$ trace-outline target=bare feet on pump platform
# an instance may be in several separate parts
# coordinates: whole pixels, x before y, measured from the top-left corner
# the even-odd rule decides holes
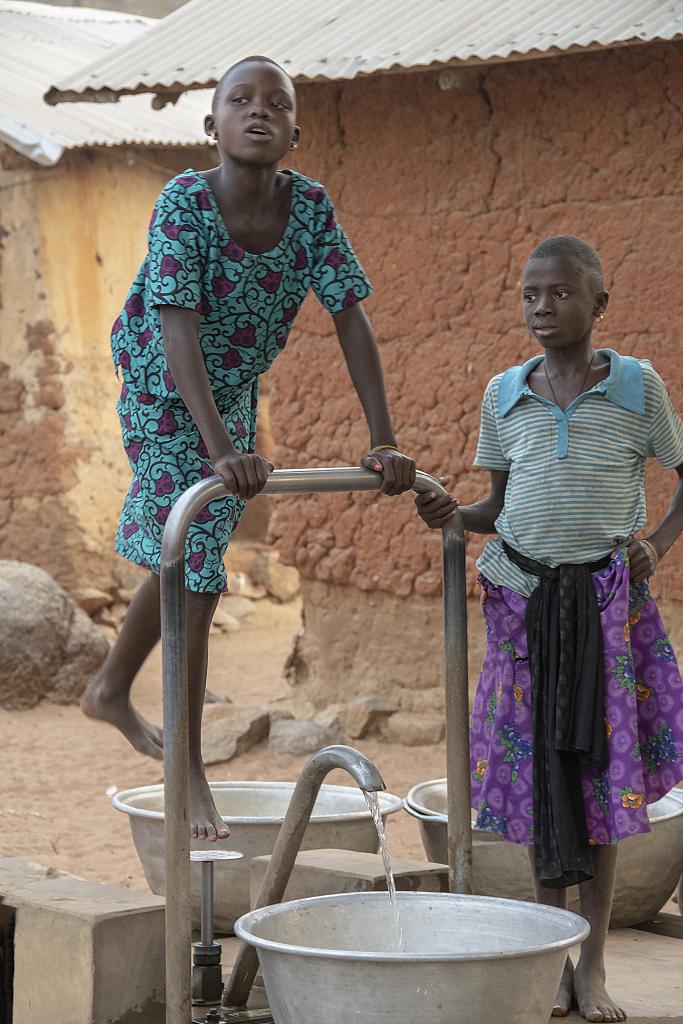
[[[131,703],[127,692],[123,692],[108,685],[107,680],[100,673],[90,682],[81,699],[80,708],[87,717],[109,723],[118,729],[137,751],[158,760],[162,760],[163,756],[161,730],[153,725],[137,712]]]
[[[192,839],[207,840],[211,842],[227,838],[231,832],[217,811],[212,797],[209,785],[206,779],[202,764],[190,767],[190,830]]]
[[[567,1016],[572,1006],[574,990],[573,977],[574,979],[574,968],[571,959],[567,957],[563,974],[556,999],[552,1011],[552,1016],[557,1017],[563,1017]]]
[[[627,1020],[627,1014],[619,1008],[607,993],[605,987],[605,981],[600,972],[580,965],[575,968],[568,957],[552,1013],[552,1017],[567,1017],[573,1005],[577,1006],[583,1018],[591,1022],[621,1022]]]
[[[627,1020],[627,1015],[606,992],[604,974],[591,966],[582,966],[580,961],[574,971],[574,996],[580,1013],[589,1022],[621,1022]]]

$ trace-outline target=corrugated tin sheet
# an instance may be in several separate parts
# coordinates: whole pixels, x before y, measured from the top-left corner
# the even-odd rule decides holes
[[[467,64],[555,54],[630,43],[673,39],[683,35],[683,2],[677,0],[395,0],[192,0],[154,25],[129,44],[58,81],[47,97],[50,103],[77,98],[111,99],[114,95],[148,91],[164,94],[213,85],[232,62],[252,53],[264,53],[281,63],[296,80],[350,79],[357,75],[451,64]]]
[[[153,23],[148,19],[91,9],[54,7],[42,4],[0,0],[0,140],[40,164],[54,165],[66,149],[97,145],[148,144],[194,145],[208,142],[203,131],[203,116],[210,108],[210,93],[180,97],[177,105],[158,111],[152,110],[149,97],[137,96],[124,97],[119,103],[105,105],[82,102],[59,108],[47,106],[42,97],[47,86],[72,69],[109,53],[118,46],[127,46]]]

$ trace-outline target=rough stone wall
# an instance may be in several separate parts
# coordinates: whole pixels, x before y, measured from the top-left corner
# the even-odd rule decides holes
[[[207,151],[105,150],[67,154],[55,168],[41,168],[5,147],[0,150],[0,186],[3,196],[0,220],[0,474],[0,557],[31,562],[47,570],[67,591],[83,585],[112,587],[123,564],[112,549],[118,514],[130,478],[114,408],[119,388],[109,356],[109,330],[144,253],[147,227],[154,198],[167,179],[189,164],[207,160]]]
[[[683,409],[683,382],[675,283],[683,253],[683,234],[678,230],[683,174],[683,47],[671,44],[462,70],[456,88],[441,90],[437,73],[404,74],[300,88],[303,135],[298,167],[325,182],[377,291],[366,303],[380,342],[389,396],[399,440],[424,470],[453,475],[457,496],[465,503],[485,494],[488,478],[471,468],[478,430],[479,402],[491,375],[536,353],[536,344],[522,328],[518,281],[531,246],[550,233],[570,232],[589,238],[601,254],[612,299],[606,318],[595,334],[596,343],[650,358],[666,378],[676,405]],[[341,495],[278,500],[271,529],[284,558],[296,564],[307,579],[406,597],[435,595],[439,589],[439,542],[415,520],[412,500]],[[309,299],[286,357],[273,368],[272,418],[281,465],[352,464],[367,443],[359,405],[349,385],[329,318]],[[683,547],[677,547],[658,572],[659,592],[683,600]],[[648,488],[652,519],[664,513],[674,476],[651,469]],[[478,539],[471,539],[470,555],[479,551]]]

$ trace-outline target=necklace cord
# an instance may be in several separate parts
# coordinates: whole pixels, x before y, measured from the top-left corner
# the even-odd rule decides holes
[[[594,362],[595,355],[593,353],[579,390],[575,398],[582,394],[584,390],[589,374]],[[561,408],[561,407],[558,401],[548,374],[546,364],[546,360],[544,356],[543,363],[543,368],[546,379],[556,405]]]

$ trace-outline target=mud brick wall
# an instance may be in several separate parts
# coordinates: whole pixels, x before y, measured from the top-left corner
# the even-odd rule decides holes
[[[679,280],[683,249],[680,215],[683,189],[683,46],[672,43],[461,70],[452,89],[440,89],[438,72],[405,73],[299,88],[303,135],[296,166],[326,184],[377,292],[366,304],[378,335],[399,442],[426,471],[450,474],[462,503],[481,497],[487,488],[486,475],[471,468],[478,430],[479,402],[487,381],[495,373],[536,353],[536,344],[521,327],[519,276],[532,245],[549,234],[571,232],[589,239],[601,253],[611,300],[607,316],[595,334],[595,343],[651,359],[668,383],[676,406],[683,411],[683,361],[680,356]],[[393,598],[430,597],[439,593],[440,542],[418,524],[410,497],[378,500],[374,495],[277,499],[270,531],[285,558],[357,613],[361,592],[384,592]],[[326,314],[309,298],[287,354],[271,371],[273,426],[282,466],[352,464],[366,447],[366,431]],[[683,545],[663,561],[657,576],[658,592],[670,598],[683,600]],[[652,468],[647,479],[651,519],[662,515],[672,491],[674,475]],[[471,540],[470,569],[480,542]]]

